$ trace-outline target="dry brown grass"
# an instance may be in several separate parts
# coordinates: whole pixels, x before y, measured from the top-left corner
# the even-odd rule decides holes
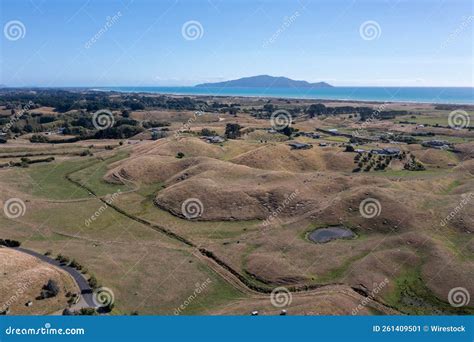
[[[43,262],[36,258],[15,250],[7,248],[0,248],[0,272],[2,275],[2,280],[0,283],[0,304],[10,307],[10,314],[19,315],[41,315],[54,313],[67,307],[67,299],[65,296],[66,292],[78,293],[78,288],[71,276],[60,269]],[[56,281],[60,287],[60,291],[58,295],[52,298],[38,300],[37,298],[40,294],[43,286],[51,279]],[[25,306],[28,301],[33,302],[32,306]]]

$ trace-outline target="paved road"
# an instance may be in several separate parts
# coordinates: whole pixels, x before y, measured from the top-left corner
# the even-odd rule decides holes
[[[38,258],[43,261],[47,263],[62,269],[71,275],[77,284],[80,290],[81,294],[81,300],[78,304],[83,300],[82,307],[96,307],[93,301],[92,292],[93,292],[87,281],[81,273],[77,270],[69,266],[62,265],[60,262],[42,254],[35,252],[31,250],[20,247],[13,248],[14,249]]]

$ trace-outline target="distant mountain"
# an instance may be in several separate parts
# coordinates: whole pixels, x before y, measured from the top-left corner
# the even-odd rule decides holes
[[[310,83],[306,81],[294,80],[284,77],[275,77],[267,75],[261,75],[255,76],[242,78],[228,81],[211,83],[205,83],[196,85],[195,87],[201,87],[214,88],[218,87],[235,88],[240,88],[238,87],[247,88],[325,88],[333,86],[325,82]]]

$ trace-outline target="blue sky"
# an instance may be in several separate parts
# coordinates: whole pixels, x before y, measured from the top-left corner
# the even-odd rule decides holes
[[[230,0],[175,1],[127,0],[120,1],[98,0],[1,0],[0,22],[2,26],[0,83],[12,86],[142,86],[192,85],[200,82],[217,81],[262,74],[279,75],[311,81],[327,81],[335,86],[473,86],[473,2],[457,0],[445,1],[431,0],[326,1],[290,0],[286,1]],[[182,33],[183,25],[190,21],[197,22],[197,39]],[[19,36],[15,36],[11,21],[19,21],[22,25]],[[362,29],[368,25],[367,33]]]

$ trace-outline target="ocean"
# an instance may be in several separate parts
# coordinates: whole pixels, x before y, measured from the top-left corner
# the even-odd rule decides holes
[[[340,100],[394,102],[431,103],[454,104],[474,104],[474,88],[470,87],[344,87],[322,88],[275,88],[271,89],[265,88],[209,88],[187,87],[123,87],[103,87],[94,89],[122,92],[140,92],[164,94],[189,95],[237,96],[286,98],[305,99]]]

